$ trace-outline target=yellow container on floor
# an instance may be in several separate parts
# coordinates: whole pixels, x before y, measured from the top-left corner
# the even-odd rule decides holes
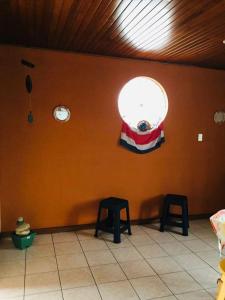
[[[221,277],[218,281],[218,291],[217,298],[215,299],[220,300],[225,300],[225,259],[224,259],[220,261],[219,268],[221,272]]]

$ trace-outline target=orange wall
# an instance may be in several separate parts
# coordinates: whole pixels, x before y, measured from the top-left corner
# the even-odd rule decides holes
[[[98,199],[112,195],[123,197],[129,199],[132,219],[152,217],[157,215],[162,195],[169,192],[186,194],[189,198],[190,214],[208,213],[224,207],[225,190],[224,186],[225,146],[225,133],[224,126],[214,125],[213,114],[216,110],[225,109],[225,72],[221,71],[142,61],[93,56],[2,46],[0,52],[1,147],[1,198],[3,231],[12,230],[17,217],[21,215],[35,228],[91,223],[95,221]],[[143,75],[153,77],[163,85],[169,98],[169,110],[165,125],[166,142],[160,149],[148,154],[140,155],[132,153],[118,145],[121,123],[117,107],[117,100],[120,89],[129,79]],[[27,96],[24,86],[24,68],[20,64],[21,57],[30,60],[37,65],[31,73],[33,80],[33,107],[35,122],[31,125],[27,123]],[[52,116],[52,109],[59,104],[69,105],[73,116],[68,123],[62,124],[55,121]],[[197,143],[197,132],[202,132],[205,139],[203,143]]]

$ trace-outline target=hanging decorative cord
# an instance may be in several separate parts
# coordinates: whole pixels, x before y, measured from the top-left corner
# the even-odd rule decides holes
[[[33,119],[32,106],[31,94],[32,90],[32,79],[30,75],[27,75],[26,78],[26,87],[28,94],[28,106],[29,110],[28,117],[28,121],[29,123],[33,123],[34,117]]]
[[[32,79],[30,75],[28,73],[25,78],[25,86],[28,93],[28,107],[29,111],[27,119],[30,124],[33,123],[34,119],[32,109],[32,101],[31,97],[32,87]],[[27,61],[23,59],[21,61],[21,64],[25,66],[26,67],[30,68],[34,68],[36,66],[30,62]]]

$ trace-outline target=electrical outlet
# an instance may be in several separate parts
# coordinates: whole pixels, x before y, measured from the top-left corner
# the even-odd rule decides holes
[[[198,133],[198,142],[202,142],[203,140],[203,134],[202,133]]]

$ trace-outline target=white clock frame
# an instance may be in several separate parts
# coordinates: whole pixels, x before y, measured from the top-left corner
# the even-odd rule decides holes
[[[71,117],[71,113],[69,108],[63,105],[59,105],[55,107],[53,111],[53,116],[56,121],[61,122],[65,122],[69,121],[70,117]],[[62,113],[62,110],[65,115],[66,116],[61,116],[61,118],[59,114]]]

